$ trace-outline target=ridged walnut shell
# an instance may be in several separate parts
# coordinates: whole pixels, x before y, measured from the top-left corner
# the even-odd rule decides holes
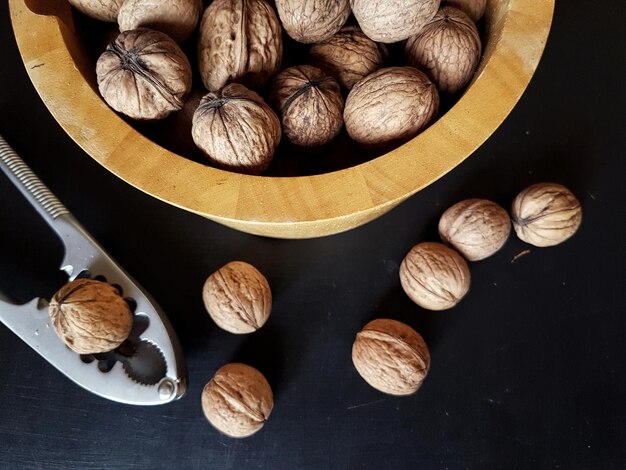
[[[178,45],[164,33],[143,28],[121,33],[99,58],[96,67],[98,86],[102,97],[113,109],[134,119],[145,120],[161,119],[183,107],[184,97],[191,89],[192,75],[191,67],[187,58]]]
[[[242,334],[254,332],[264,325],[270,316],[272,305],[272,293],[267,279],[254,266],[238,260],[227,264],[207,278],[203,288],[203,299],[206,310],[219,327],[231,333]]]
[[[445,0],[442,5],[448,5],[459,9],[463,11],[476,23],[481,19],[485,12],[487,0]]]
[[[230,84],[217,93],[210,92],[202,99],[193,116],[192,136],[195,143],[213,163],[222,168],[243,173],[258,174],[268,167],[281,138],[281,128],[279,119],[274,112],[259,95],[240,84]]]
[[[436,13],[440,5],[440,0],[350,0],[352,11],[364,33],[371,39],[378,42],[389,43],[398,42],[418,33],[422,28]]]
[[[404,323],[388,319],[377,319],[367,324],[357,335],[352,347],[352,358],[354,366],[362,377],[367,383],[381,392],[393,395],[408,395],[417,391],[420,387],[428,372],[430,364],[430,356],[428,348],[422,337],[414,330]]]
[[[49,304],[49,313],[52,325],[57,335],[70,349],[80,354],[92,354],[108,352],[120,346],[129,336],[133,322],[133,315],[128,304],[114,287],[109,284],[95,280],[81,278],[68,283],[55,293]]]
[[[468,261],[476,261],[484,259],[496,253],[506,242],[510,234],[511,222],[507,211],[497,204],[491,201],[483,199],[468,199],[456,203],[444,212],[439,222],[438,229],[442,239],[446,244],[450,245],[463,255]]]
[[[166,34],[178,43],[182,43],[189,38],[197,26],[202,10],[202,0],[125,0],[120,8],[117,19],[121,31],[131,30],[143,27],[160,31]]]
[[[451,308],[458,304],[470,289],[470,273],[467,263],[460,254],[440,243],[426,242],[414,246],[402,261],[399,272],[401,284],[405,292],[412,301],[423,308],[430,310],[443,310]]]
[[[206,88],[211,91],[217,91],[230,82],[240,82],[248,87],[257,89],[265,85],[271,76],[279,71],[282,59],[283,47],[280,23],[272,7],[264,0],[214,0],[205,11],[201,22],[198,46],[198,59],[200,75]]]
[[[436,88],[424,73],[412,67],[391,67],[381,69],[369,75],[354,86],[347,97],[344,113],[344,120],[347,131],[351,138],[363,145],[373,147],[384,147],[403,143],[414,137],[429,124],[438,111],[439,103],[439,96]]]
[[[557,245],[565,241],[575,234],[582,222],[582,209],[579,201],[569,189],[559,184],[553,183],[539,183],[531,186],[522,191],[515,199],[512,206],[511,215],[514,229],[520,239],[537,247],[545,247]]]
[[[382,67],[387,55],[386,47],[371,40],[356,26],[349,26],[343,28],[332,37],[311,46],[310,53],[311,62],[337,79],[338,83],[349,91],[359,81]]]
[[[461,10],[451,7],[443,7],[437,13],[433,19],[415,36],[410,37],[406,43],[405,53],[408,64],[425,71],[437,86],[440,91],[446,93],[455,93],[465,87],[473,77],[480,60],[482,47],[477,29],[471,19]]]
[[[84,14],[100,21],[115,22],[117,21],[117,16],[120,8],[124,2],[124,0],[67,0],[71,5]]]
[[[276,6],[282,25],[289,36],[296,41],[303,43],[314,43],[325,40],[335,34],[344,25],[350,14],[350,7],[349,0],[276,0]]]
[[[256,369],[247,365],[238,363],[230,363],[219,369],[203,389],[201,401],[204,414],[208,421],[218,430],[231,437],[239,438],[248,437],[261,429],[269,417],[273,408],[273,395],[270,385],[262,374]]]
[[[336,80],[319,69],[308,65],[300,65],[283,70],[273,81],[271,102],[279,114],[281,119],[283,133],[289,142],[299,147],[315,147],[323,145],[334,139],[339,133],[343,126],[343,113],[344,103],[339,86]]]

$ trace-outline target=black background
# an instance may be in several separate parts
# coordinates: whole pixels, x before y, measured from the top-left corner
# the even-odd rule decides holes
[[[620,1],[562,0],[557,3],[551,35],[539,69],[523,98],[499,130],[465,163],[388,214],[367,225],[344,234],[315,240],[283,241],[245,235],[162,203],[124,184],[81,151],[54,121],[32,87],[16,49],[5,3],[0,7],[0,132],[95,237],[162,305],[178,332],[189,364],[190,388],[180,402],[158,407],[132,407],[105,401],[72,384],[9,331],[0,325],[0,468],[109,468],[238,468],[605,469],[626,468],[626,356],[623,345],[626,337],[626,186],[624,94],[626,3]],[[472,290],[459,306],[447,312],[427,312],[412,304],[399,287],[398,263],[414,243],[436,239],[437,219],[445,208],[464,197],[488,197],[508,207],[515,194],[529,184],[555,180],[570,187],[583,203],[584,223],[574,238],[555,248],[536,249],[512,263],[513,256],[528,247],[513,236],[501,252],[489,259],[472,265]],[[63,250],[52,234],[5,178],[0,176],[0,287],[17,298],[48,297],[65,281],[58,269]],[[368,321],[381,316],[407,322],[424,336],[432,352],[431,372],[417,395],[401,398],[388,397],[369,387],[352,368],[350,352],[355,333]],[[220,435],[205,421],[200,408],[200,390],[217,368],[229,361],[245,361],[265,373],[275,391],[275,408],[265,428],[251,438],[236,441]],[[240,337],[219,330],[203,310],[200,293],[205,277],[233,258],[249,261],[266,274],[274,290],[275,304],[269,323],[256,334]]]

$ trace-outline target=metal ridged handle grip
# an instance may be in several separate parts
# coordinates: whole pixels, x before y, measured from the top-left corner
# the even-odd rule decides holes
[[[0,134],[0,166],[4,172],[14,184],[24,195],[35,208],[50,222],[62,215],[66,215],[70,213],[64,206],[35,174],[10,146]]]

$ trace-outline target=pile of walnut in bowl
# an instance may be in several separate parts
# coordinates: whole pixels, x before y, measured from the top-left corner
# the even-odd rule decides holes
[[[476,23],[484,13],[486,0],[274,0],[214,0],[205,4],[200,0],[68,0],[79,11],[95,19],[118,23],[119,31],[107,36],[96,66],[98,89],[109,106],[140,126],[162,120],[167,126],[157,126],[157,134],[167,134],[200,150],[213,166],[232,171],[253,174],[266,173],[280,145],[312,159],[323,153],[339,160],[332,168],[342,168],[398,146],[424,131],[463,91],[473,77],[481,57],[482,47]],[[344,156],[350,153],[362,154],[354,160]],[[339,151],[348,144],[353,152]]]

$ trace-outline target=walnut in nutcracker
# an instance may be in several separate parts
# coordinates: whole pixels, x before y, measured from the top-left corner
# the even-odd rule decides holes
[[[311,62],[337,79],[338,83],[349,91],[359,81],[382,67],[387,55],[386,47],[371,40],[356,26],[347,26],[331,37],[311,46],[310,53]]]
[[[444,0],[443,5],[448,5],[459,9],[463,11],[476,23],[481,19],[485,12],[487,3],[487,0]]]
[[[273,395],[270,385],[262,374],[256,369],[247,365],[238,363],[230,363],[219,369],[203,389],[201,401],[203,411],[208,421],[218,430],[231,437],[240,438],[247,437],[257,432],[264,426],[270,415],[273,408]]]
[[[276,0],[276,7],[283,26],[288,35],[295,40],[302,43],[314,43],[328,39],[343,26],[350,14],[350,7],[349,0]]]
[[[352,347],[352,358],[354,366],[365,381],[373,387],[382,392],[393,395],[408,395],[414,393],[419,389],[428,373],[430,362],[430,356],[428,348],[422,337],[414,330],[404,323],[388,319],[377,319],[367,324],[357,335]]]
[[[386,43],[398,42],[418,33],[422,28],[436,13],[440,5],[440,0],[350,0],[352,11],[364,33],[374,41]]]
[[[192,73],[188,59],[177,44],[164,33],[144,28],[123,32],[117,38],[98,59],[96,67],[98,85],[101,95],[113,109],[135,119],[144,120],[161,119],[183,107],[184,97],[191,89]]]
[[[429,124],[438,111],[439,103],[439,96],[436,88],[424,73],[412,67],[390,67],[381,69],[369,75],[354,86],[347,97],[344,113],[346,129],[351,138],[363,145],[370,147],[387,147],[403,143],[414,137]]]
[[[282,57],[283,47],[280,23],[272,7],[264,0],[214,0],[205,11],[201,22],[198,43],[198,62],[200,74],[205,87],[211,91],[217,91],[230,82],[239,82],[251,88],[259,88],[265,85],[271,76],[279,71]]]
[[[225,169],[245,173],[258,174],[268,167],[281,138],[281,128],[279,119],[274,112],[259,95],[240,84],[229,84],[220,91],[208,93],[201,101],[193,116],[192,136],[195,143],[215,165]]]
[[[294,145],[304,147],[315,147],[323,145],[329,142],[339,134],[343,125],[343,111],[344,103],[337,81],[317,68],[306,65],[302,65],[289,68],[281,72],[274,80],[272,88],[272,104],[279,114],[281,119],[283,135]]]
[[[66,284],[54,294],[49,305],[49,312],[52,326],[59,337],[69,348],[80,354],[92,354],[108,352],[120,346],[129,336],[133,322],[133,315],[128,304],[114,287],[109,284],[95,280],[80,278]]]
[[[405,52],[408,64],[425,71],[437,86],[440,91],[446,93],[456,93],[466,86],[473,76],[479,63],[481,55],[481,44],[479,34],[472,20],[461,10],[451,7],[442,7],[435,16],[417,35],[410,37],[406,43]]]
[[[124,0],[67,0],[71,5],[84,14],[100,21],[115,22],[117,19],[118,13],[120,8],[124,2]]]

